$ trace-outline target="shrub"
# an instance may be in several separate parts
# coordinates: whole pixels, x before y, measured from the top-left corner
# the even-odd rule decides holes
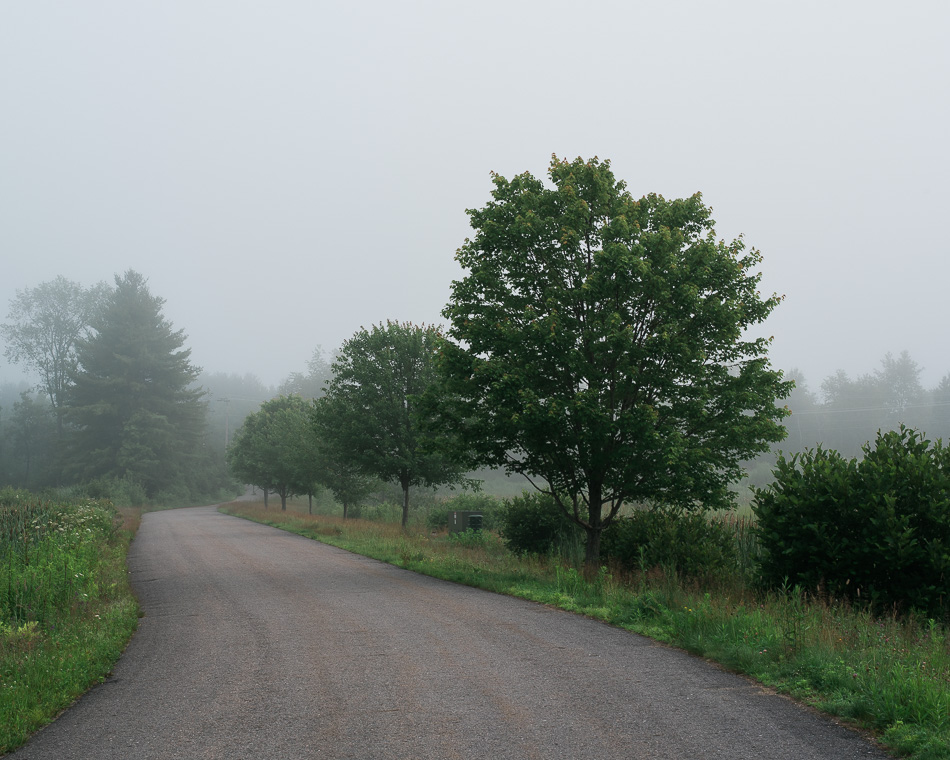
[[[82,490],[88,498],[103,500],[110,500],[117,506],[140,506],[147,503],[147,496],[144,487],[129,475],[121,478],[113,477],[103,477],[87,483],[83,485]]]
[[[602,538],[601,550],[603,558],[613,560],[629,571],[658,566],[681,575],[697,577],[718,573],[736,565],[735,532],[720,519],[710,519],[703,513],[661,508],[637,510],[629,516],[618,519],[606,528]]]
[[[787,459],[780,455],[774,472],[775,482],[766,489],[755,490],[753,506],[762,553],[761,578],[768,586],[799,585],[807,589],[824,589],[828,594],[869,602],[877,608],[917,609],[930,614],[946,614],[950,579],[950,451],[939,441],[933,445],[916,431],[901,427],[899,431],[879,433],[873,447],[865,444],[863,461],[846,460],[833,450],[811,449]]]
[[[581,541],[581,529],[570,519],[550,496],[538,493],[525,491],[519,496],[505,500],[500,515],[500,530],[506,544],[513,552],[521,554],[547,554],[553,552],[564,554],[576,548]]]

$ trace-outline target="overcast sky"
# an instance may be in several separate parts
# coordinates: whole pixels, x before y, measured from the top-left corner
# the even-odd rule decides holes
[[[787,296],[768,323],[775,367],[801,367],[813,389],[839,368],[856,375],[875,369],[884,353],[906,350],[923,366],[928,387],[949,371],[947,214],[950,207],[950,2],[942,1],[682,2],[508,0],[328,3],[315,0],[61,0],[0,1],[0,320],[16,291],[62,275],[87,285],[132,268],[147,276],[153,293],[166,299],[165,316],[186,333],[194,362],[209,371],[253,373],[269,384],[302,369],[317,344],[332,350],[359,328],[388,319],[436,323],[458,270],[453,254],[469,233],[466,211],[490,200],[490,172],[545,174],[551,155],[607,158],[636,198],[651,191],[678,198],[701,190],[725,239],[740,235],[763,253],[763,290]],[[0,361],[0,381],[22,376]]]

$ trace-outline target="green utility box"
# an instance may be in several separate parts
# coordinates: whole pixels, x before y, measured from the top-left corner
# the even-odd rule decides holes
[[[483,517],[481,511],[460,511],[453,511],[450,515],[448,524],[449,532],[454,533],[464,532],[469,529],[478,531],[482,529]]]

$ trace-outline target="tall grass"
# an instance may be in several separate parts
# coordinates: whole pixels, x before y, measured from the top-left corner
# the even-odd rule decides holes
[[[120,515],[108,502],[45,502],[24,491],[0,491],[0,752],[9,751],[23,743],[30,733],[49,721],[91,685],[106,676],[136,627],[138,608],[126,581],[125,554],[139,515],[129,509]]]
[[[758,552],[750,517],[718,517],[735,530],[736,571],[696,580],[659,567],[644,567],[632,574],[605,566],[591,578],[560,557],[515,557],[494,534],[451,537],[418,529],[404,533],[397,525],[321,516],[281,514],[249,504],[232,504],[223,511],[286,529],[362,554],[434,576],[561,607],[661,640],[708,658],[871,732],[890,750],[920,760],[950,759],[950,637],[945,627],[932,620],[909,617],[875,617],[842,601],[808,595],[794,587],[766,593],[751,584]]]

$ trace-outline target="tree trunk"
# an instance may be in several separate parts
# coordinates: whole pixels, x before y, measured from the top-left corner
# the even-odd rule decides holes
[[[589,483],[588,495],[589,503],[587,533],[587,543],[585,553],[585,572],[590,573],[595,573],[599,570],[600,560],[600,546],[603,527],[602,520],[602,483]]]
[[[268,506],[268,489],[264,487],[263,491],[264,495],[264,502],[265,510]]]
[[[602,533],[602,529],[599,525],[596,530],[588,529],[587,542],[585,554],[585,571],[590,574],[596,574],[599,569],[600,561],[600,546]]]
[[[348,513],[348,507],[347,502],[344,501],[342,505],[343,507],[343,516],[344,520],[347,519]]]
[[[281,502],[281,507],[282,511],[286,511],[287,494],[286,490],[279,491]]]
[[[308,493],[308,514],[312,516],[312,493]]]
[[[402,483],[403,491],[403,502],[402,525],[404,530],[407,528],[409,511],[409,484],[407,480]]]

